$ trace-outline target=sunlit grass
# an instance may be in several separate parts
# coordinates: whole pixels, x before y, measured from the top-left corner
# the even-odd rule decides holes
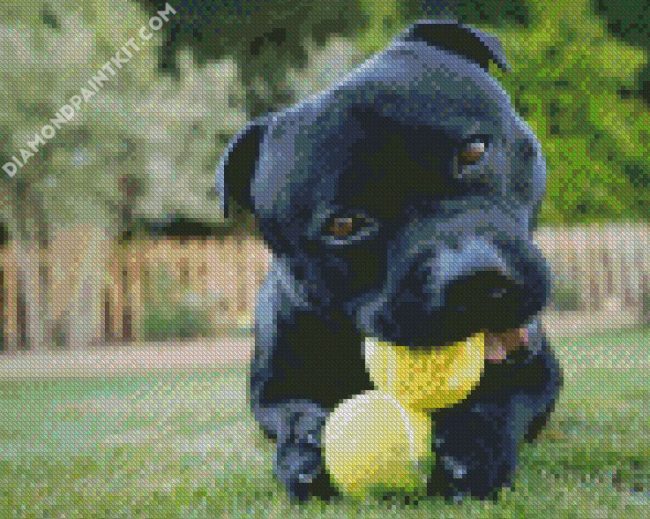
[[[498,504],[472,501],[459,505],[448,505],[438,499],[421,499],[415,504],[371,500],[358,505],[345,500],[327,504],[314,500],[304,505],[291,505],[271,474],[273,447],[260,433],[250,415],[246,400],[246,367],[207,371],[152,373],[146,376],[0,383],[0,517],[332,517],[627,517],[646,517],[650,508],[650,383],[647,376],[649,335],[640,330],[588,338],[566,339],[555,344],[566,373],[566,383],[556,413],[536,444],[523,446],[515,491],[504,491]]]

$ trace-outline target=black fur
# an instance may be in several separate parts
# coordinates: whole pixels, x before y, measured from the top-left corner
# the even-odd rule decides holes
[[[229,196],[255,213],[260,231],[273,253],[273,263],[257,300],[255,356],[251,367],[250,398],[253,413],[267,435],[277,440],[275,472],[292,497],[303,499],[313,493],[325,496],[333,493],[322,468],[320,432],[329,412],[343,400],[373,386],[364,367],[363,337],[374,336],[414,348],[446,344],[483,329],[497,331],[526,325],[530,336],[529,349],[512,354],[501,365],[487,365],[480,384],[463,403],[434,413],[437,462],[428,490],[454,499],[468,494],[483,498],[512,483],[518,442],[533,439],[551,412],[561,384],[560,368],[540,328],[538,314],[548,300],[550,274],[531,235],[545,186],[545,165],[538,140],[513,109],[508,95],[486,71],[488,58],[507,66],[498,40],[479,31],[450,23],[420,22],[332,89],[285,111],[253,123],[233,141],[217,172],[217,184],[226,208]],[[345,239],[324,232],[333,216],[353,216],[361,223],[357,232]],[[477,164],[460,168],[457,157],[465,143],[478,139],[487,144],[487,152]]]

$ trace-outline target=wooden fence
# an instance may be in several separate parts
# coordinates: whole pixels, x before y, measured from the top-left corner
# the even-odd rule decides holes
[[[642,314],[647,306],[650,293],[650,226],[638,224],[608,224],[567,228],[547,228],[539,230],[536,235],[536,240],[552,266],[557,291],[574,290],[578,297],[580,309],[599,310],[634,309]]]
[[[105,287],[102,300],[103,313],[102,322],[104,339],[137,340],[143,338],[142,321],[147,300],[166,295],[175,299],[190,298],[198,305],[202,305],[210,309],[217,325],[228,327],[251,323],[256,295],[267,269],[268,253],[263,243],[253,238],[242,236],[226,236],[200,239],[182,239],[174,238],[138,241],[114,252],[115,261],[109,263],[108,278],[114,281]],[[166,277],[171,283],[171,292],[164,294],[156,294],[156,282]]]
[[[229,236],[194,239],[165,238],[134,241],[121,245],[101,240],[90,259],[83,257],[90,248],[92,232],[79,230],[56,236],[42,253],[39,274],[49,287],[40,299],[46,299],[49,316],[55,330],[83,330],[85,342],[143,339],[143,312],[155,279],[162,274],[168,276],[178,291],[208,305],[216,323],[227,326],[250,323],[254,309],[255,296],[267,268],[269,255],[263,243],[248,236]],[[650,285],[650,226],[631,224],[566,228],[544,228],[537,232],[536,239],[554,271],[559,289],[582,311],[635,311],[642,318],[648,304]],[[15,247],[10,243],[0,250],[0,335],[6,348],[12,345],[27,347],[26,323],[29,318],[24,290],[17,276]]]
[[[143,321],[147,304],[153,301],[158,281],[166,279],[169,290],[163,295],[172,298],[173,303],[188,299],[196,306],[203,306],[212,314],[216,326],[233,327],[251,322],[257,290],[266,272],[269,255],[263,243],[251,237],[235,235],[194,239],[167,238],[136,240],[121,244],[106,240],[91,229],[77,229],[56,235],[41,253],[40,277],[46,280],[46,290],[35,298],[47,308],[53,342],[70,343],[88,343],[119,340],[140,340],[144,338]],[[0,250],[0,338],[6,349],[28,349],[30,339],[26,337],[29,312],[17,272],[17,252],[14,244],[10,243]],[[80,331],[83,336],[78,340],[68,340]]]

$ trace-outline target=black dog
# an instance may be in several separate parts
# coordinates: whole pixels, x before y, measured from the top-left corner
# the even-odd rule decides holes
[[[364,366],[363,347],[365,337],[376,337],[414,348],[444,345],[484,329],[488,337],[488,360],[479,386],[461,404],[434,413],[436,466],[429,482],[429,492],[457,499],[465,495],[494,498],[499,487],[512,484],[518,442],[533,439],[551,412],[561,384],[561,372],[540,328],[538,314],[548,300],[549,272],[531,237],[545,185],[545,164],[537,139],[513,109],[509,97],[487,70],[489,59],[507,70],[505,56],[497,38],[455,22],[424,21],[416,24],[335,87],[292,108],[255,121],[233,140],[218,170],[217,181],[226,214],[229,197],[255,213],[261,233],[273,252],[273,264],[257,301],[256,348],[251,372],[250,395],[254,415],[268,435],[278,441],[274,472],[294,498],[328,494],[331,490],[322,468],[320,432],[329,412],[343,400],[373,387]]]

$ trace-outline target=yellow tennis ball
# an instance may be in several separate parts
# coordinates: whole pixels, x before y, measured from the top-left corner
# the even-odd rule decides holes
[[[432,410],[452,406],[465,398],[478,383],[484,368],[485,340],[483,332],[448,346],[425,349],[414,349],[372,339],[365,339],[365,360],[370,376],[376,387],[395,396],[403,405],[420,410]]]
[[[390,490],[411,492],[425,487],[431,461],[431,420],[427,413],[405,409],[393,396],[377,390],[364,392],[341,403],[328,417],[322,435],[325,466],[333,482],[343,494],[358,498]]]

